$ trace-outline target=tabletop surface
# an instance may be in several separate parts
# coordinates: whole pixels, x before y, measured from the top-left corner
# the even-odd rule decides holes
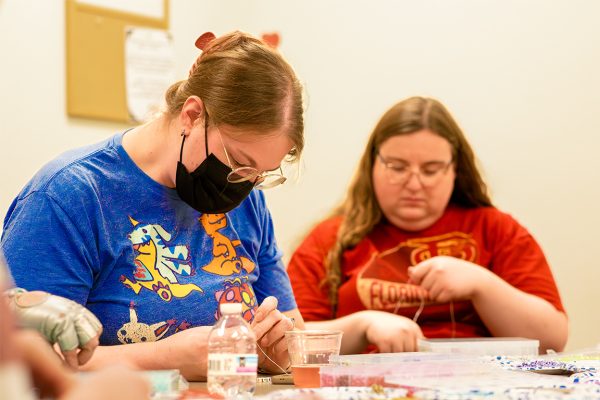
[[[297,388],[292,384],[283,384],[261,383],[257,383],[254,394],[255,396],[259,396],[268,394],[275,391],[282,390],[287,390]],[[189,384],[191,389],[206,389],[206,382],[190,382]]]

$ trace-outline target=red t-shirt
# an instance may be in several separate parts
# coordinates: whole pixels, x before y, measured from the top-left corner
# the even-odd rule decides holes
[[[343,256],[341,284],[338,294],[337,318],[362,310],[376,310],[394,312],[412,319],[422,303],[422,288],[407,283],[408,277],[407,268],[424,260],[441,254],[467,260],[490,270],[516,288],[547,300],[559,310],[564,312],[556,284],[542,250],[529,232],[510,216],[490,206],[470,209],[449,206],[443,216],[432,226],[420,232],[406,232],[386,222],[381,222],[355,247],[345,251]],[[324,273],[324,260],[335,241],[341,218],[335,217],[324,221],[317,225],[292,256],[288,270],[295,296],[301,313],[306,321],[328,320],[334,318],[327,294],[327,285],[320,286]],[[434,303],[425,297],[425,306],[417,321],[426,337],[472,337],[491,336],[479,317],[470,301],[446,303]],[[393,248],[398,249],[383,258],[380,253]]]

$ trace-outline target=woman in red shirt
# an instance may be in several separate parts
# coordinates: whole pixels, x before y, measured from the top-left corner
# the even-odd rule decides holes
[[[419,337],[460,337],[515,336],[539,339],[541,352],[547,349],[562,350],[566,344],[568,329],[567,318],[550,268],[540,247],[528,231],[509,215],[494,207],[487,193],[487,188],[477,168],[474,154],[462,131],[444,106],[434,99],[415,97],[397,103],[383,115],[372,133],[346,197],[331,217],[318,224],[294,253],[288,269],[299,308],[309,327],[344,330],[342,353],[362,352],[371,344],[383,352],[416,351]]]

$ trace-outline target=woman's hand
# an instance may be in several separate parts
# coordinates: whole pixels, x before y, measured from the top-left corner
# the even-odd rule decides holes
[[[451,301],[462,300],[470,300],[478,293],[482,290],[493,275],[490,271],[485,268],[478,265],[458,258],[446,256],[437,256],[424,261],[408,269],[409,278],[411,283],[418,285],[428,291],[430,300],[442,303]]]
[[[18,323],[22,327],[36,330],[52,343],[57,343],[66,363],[74,368],[84,364],[91,358],[95,349],[99,343],[99,337],[102,331],[102,326],[98,319],[86,308],[75,302],[65,298],[40,291],[34,291],[30,292],[14,289],[9,292],[9,300],[12,308],[16,314]]]
[[[375,311],[362,311],[360,317],[360,323],[364,324],[364,330],[367,342],[376,346],[381,353],[404,352],[408,352],[417,351],[417,339],[423,338],[423,334],[418,324],[408,318],[387,312]]]
[[[163,364],[165,368],[174,368],[179,369],[182,375],[189,381],[205,381],[207,376],[208,344],[208,339],[212,326],[201,326],[183,330],[162,340],[155,342],[157,349],[157,354],[160,354],[161,359],[164,359]]]
[[[284,372],[289,366],[289,356],[284,333],[295,328],[292,320],[280,312],[277,308],[278,301],[275,297],[270,296],[266,298],[256,311],[254,319],[251,325],[257,337],[257,346],[261,347],[257,351],[259,358],[259,368],[265,372],[276,373]],[[266,357],[266,353],[271,360]]]

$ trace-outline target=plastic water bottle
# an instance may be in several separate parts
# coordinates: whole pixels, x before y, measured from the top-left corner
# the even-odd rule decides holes
[[[250,326],[241,316],[242,308],[242,303],[225,303],[220,305],[221,317],[213,327],[208,338],[208,354],[207,385],[209,392],[221,395],[228,399],[244,399],[252,397],[255,389],[257,374],[258,358],[256,350],[256,337]]]

